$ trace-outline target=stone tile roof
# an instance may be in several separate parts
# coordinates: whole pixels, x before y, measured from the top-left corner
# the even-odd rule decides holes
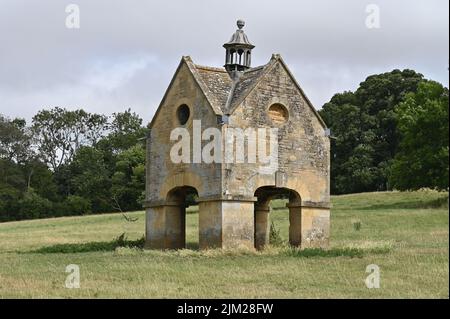
[[[246,70],[235,82],[224,68],[220,68],[196,65],[189,56],[183,57],[177,69],[176,74],[184,63],[187,66],[204,94],[216,115],[228,114],[232,114],[243,100],[253,89],[264,75],[278,61],[284,67],[301,94],[324,128],[326,128],[326,125],[289,70],[281,57],[277,54],[273,54],[271,60],[265,65]],[[168,92],[176,76],[175,74],[157,110],[155,115],[149,125],[151,128],[156,118],[156,116],[164,102]]]
[[[260,77],[264,72],[266,65],[246,70],[236,83],[234,83],[227,71],[223,68],[219,68],[197,65],[194,66],[203,84],[208,88],[209,92],[204,92],[207,96],[210,92],[211,98],[219,105],[217,105],[224,114],[229,114],[254,86]]]
[[[213,98],[218,104],[219,107],[223,112],[232,86],[232,80],[226,70],[222,68],[217,68],[195,65],[195,67],[201,79],[210,92]]]
[[[236,84],[234,90],[233,94],[230,101],[229,109],[232,110],[241,102],[241,99],[245,97],[254,86],[260,77],[264,72],[266,65],[258,67],[252,68],[244,72],[244,73]]]

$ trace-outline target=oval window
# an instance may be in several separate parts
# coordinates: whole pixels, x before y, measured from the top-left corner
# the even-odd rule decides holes
[[[268,114],[270,118],[275,124],[280,125],[286,123],[289,117],[289,115],[287,109],[281,104],[278,103],[274,104],[269,107]]]
[[[190,111],[189,107],[185,104],[183,104],[177,108],[177,117],[180,124],[182,125],[186,124],[190,116]]]

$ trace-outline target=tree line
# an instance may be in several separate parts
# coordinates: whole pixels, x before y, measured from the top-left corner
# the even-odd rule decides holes
[[[422,188],[429,188],[448,191],[449,169],[449,134],[448,89],[434,81],[424,79],[423,75],[411,70],[395,70],[391,72],[369,76],[354,92],[337,93],[318,111],[332,132],[331,147],[331,190],[333,194],[338,194],[392,190],[416,190]]]
[[[0,114],[0,221],[15,220],[119,211],[141,210],[145,183],[145,138],[148,130],[142,123],[142,119],[130,110],[110,116],[89,113],[82,110],[70,111],[59,107],[48,110],[41,110],[33,118],[30,126],[22,119],[10,119]]]
[[[148,130],[139,116],[130,110],[108,116],[90,113],[80,110],[71,111],[58,107],[39,111],[28,126],[25,120],[18,118],[10,119],[0,113],[0,221],[15,220],[119,211],[141,210],[144,198],[145,176],[145,140]],[[412,70],[394,71],[370,76],[355,91],[336,94],[318,111],[331,130],[331,192],[335,194],[390,190],[413,190],[427,187],[440,190],[448,190],[449,164],[448,89],[436,82],[424,79],[423,75]]]

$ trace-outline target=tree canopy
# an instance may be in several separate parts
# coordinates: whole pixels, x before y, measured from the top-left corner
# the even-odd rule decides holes
[[[449,102],[448,89],[433,81],[420,82],[417,92],[408,94],[403,102],[398,105],[396,112],[398,119],[398,129],[401,138],[400,143],[391,168],[390,182],[393,187],[400,190],[414,190],[426,187],[442,190],[448,189],[449,175]]]
[[[396,109],[399,103],[403,101],[409,93],[414,93],[423,79],[422,75],[411,70],[395,70],[391,72],[370,76],[353,92],[338,93],[331,98],[330,102],[326,103],[319,112],[322,117],[332,131],[331,164],[331,184],[332,192],[337,194],[387,190],[393,188],[389,183],[390,168],[400,141],[400,136],[397,126],[397,116]]]
[[[143,197],[145,157],[144,142],[148,129],[142,125],[142,119],[129,109],[124,112],[115,113],[110,116],[89,113],[82,110],[69,111],[58,107],[53,109],[38,111],[29,127],[24,119],[9,119],[0,114],[0,221],[56,216],[71,215],[141,209]]]

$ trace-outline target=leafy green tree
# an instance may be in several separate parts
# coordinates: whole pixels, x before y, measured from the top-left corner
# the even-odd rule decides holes
[[[16,208],[17,208],[14,204],[18,202],[21,198],[21,194],[20,190],[8,184],[0,182],[0,221],[5,221],[17,219],[16,212]]]
[[[26,121],[22,119],[17,119],[11,120],[0,114],[0,158],[15,162],[16,163],[22,163],[28,160],[29,158],[34,156],[34,152],[32,147],[33,143],[31,130],[26,125]]]
[[[25,192],[23,197],[16,203],[17,207],[17,214],[15,219],[28,219],[43,218],[51,216],[53,211],[53,206],[51,202],[47,199],[43,198],[36,193],[33,189],[30,189]]]
[[[112,199],[116,209],[123,211],[140,209],[143,205],[140,201],[142,193],[145,187],[145,149],[139,144],[132,147],[118,155],[116,164],[115,171],[112,177],[112,187],[111,191],[112,195]]]
[[[103,212],[112,210],[110,191],[111,185],[110,173],[105,164],[104,161],[102,152],[93,147],[83,146],[78,150],[69,166],[70,176],[70,185],[71,195],[76,195],[84,198],[90,201],[93,212]]]
[[[124,112],[120,113],[113,113],[112,120],[110,127],[110,133],[108,137],[112,145],[115,152],[118,152],[126,150],[132,147],[137,144],[141,144],[144,145],[143,140],[146,136],[148,129],[142,126],[142,119],[135,113],[129,109]]]
[[[58,188],[53,173],[46,164],[37,158],[33,157],[26,162],[22,164],[22,169],[27,185],[27,190],[33,188],[38,195],[44,198],[48,199],[52,201],[57,201],[61,198],[58,195]]]
[[[61,210],[60,214],[63,215],[67,214],[74,215],[83,215],[90,214],[92,210],[92,206],[90,201],[87,199],[80,196],[72,195],[70,195],[60,204]]]
[[[87,214],[91,212],[106,212],[118,209],[131,210],[140,209],[145,180],[145,137],[148,130],[142,126],[142,119],[129,109],[121,113],[115,113],[109,118],[103,115],[91,114],[82,110],[70,111],[58,107],[53,109],[40,111],[33,118],[32,127],[28,127],[25,121],[20,119],[10,120],[0,114],[0,221],[55,216]]]
[[[115,163],[115,156],[137,144],[145,145],[145,139],[148,129],[142,125],[142,119],[135,113],[129,109],[121,113],[113,113],[111,122],[108,127],[109,129],[109,134],[103,138],[96,144],[96,148],[103,151],[105,157],[105,161],[110,165],[110,169],[113,170]]]
[[[416,91],[418,84],[422,79],[422,75],[411,70],[394,70],[391,72],[369,76],[359,87],[355,92],[346,92],[334,95],[330,101],[323,106],[319,113],[330,128],[333,136],[331,147],[331,191],[338,194],[385,190],[389,188],[388,179],[390,167],[399,143],[399,136],[396,126],[396,116],[395,109],[397,104],[404,99],[407,93]]]
[[[93,114],[88,113],[83,110],[68,111],[62,108],[56,107],[50,110],[42,110],[33,117],[33,129],[38,141],[38,149],[41,157],[55,172],[63,163],[70,163],[76,152],[82,146],[89,146],[94,144],[102,137],[107,126],[107,117],[103,115]]]
[[[24,175],[20,165],[11,161],[3,159],[0,159],[0,185],[8,185],[20,191],[20,192],[24,192],[27,188],[27,182]]]
[[[433,81],[422,81],[419,85],[417,92],[408,94],[404,102],[400,103],[396,111],[398,118],[398,127],[401,137],[400,145],[392,166],[390,179],[392,186],[400,190],[415,190],[425,187],[446,190],[449,185],[449,102],[448,89]]]

